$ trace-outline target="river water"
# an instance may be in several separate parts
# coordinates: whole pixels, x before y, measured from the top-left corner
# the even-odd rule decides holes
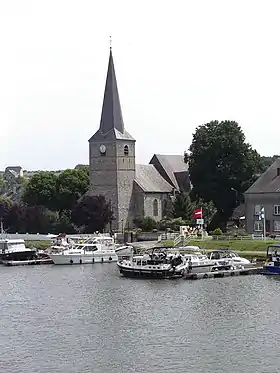
[[[0,373],[87,373],[91,372],[102,373],[153,373],[157,372],[196,373],[255,373],[278,372],[280,368],[280,314],[279,279],[256,276],[191,281],[181,280],[134,280],[120,277],[115,264],[96,264],[85,266],[0,267]]]

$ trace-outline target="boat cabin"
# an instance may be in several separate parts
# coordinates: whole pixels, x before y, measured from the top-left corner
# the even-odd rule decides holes
[[[216,260],[229,259],[239,258],[239,255],[236,253],[232,251],[226,250],[216,250],[214,251],[210,251],[212,252],[208,253],[208,258],[212,260]]]
[[[273,245],[269,245],[267,249],[267,261],[272,262],[274,262],[274,266],[276,265],[280,267],[280,244],[277,244]]]
[[[4,254],[7,253],[11,252],[26,251],[25,242],[23,239],[0,239],[0,253]]]

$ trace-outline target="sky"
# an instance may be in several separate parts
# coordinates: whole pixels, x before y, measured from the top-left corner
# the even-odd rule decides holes
[[[279,99],[280,83],[279,20],[280,2],[271,0],[192,0],[152,0],[108,0],[11,0],[0,2],[0,126],[1,130],[0,169],[14,165],[19,165],[28,170],[58,170],[88,163],[88,140],[99,127],[109,53],[109,36],[112,35],[112,48],[125,127],[136,140],[136,151],[137,163],[148,163],[154,153],[163,154],[183,154],[189,147],[196,127],[212,120],[235,120],[241,125],[247,140],[261,155],[279,154],[280,120]]]

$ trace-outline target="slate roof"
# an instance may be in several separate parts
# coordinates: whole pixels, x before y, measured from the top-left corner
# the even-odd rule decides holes
[[[157,168],[157,162],[160,164],[166,175],[172,184],[177,190],[181,190],[180,183],[185,182],[186,176],[188,179],[188,164],[185,163],[183,155],[164,155],[156,154],[151,158],[150,164],[154,164]]]
[[[109,141],[117,139],[124,140],[131,140],[135,141],[131,135],[125,130],[124,125],[118,90],[113,59],[112,52],[110,49],[109,60],[103,102],[100,124],[98,131],[91,137],[89,141]]]
[[[22,168],[23,167],[17,166],[8,166],[7,168],[6,166],[5,172],[8,171],[13,171],[18,174],[21,172]]]
[[[270,193],[280,192],[280,174],[278,177],[277,172],[278,168],[280,172],[280,158],[277,158],[273,164],[261,175],[245,193],[246,194]]]
[[[150,164],[146,165],[144,165],[140,164],[136,165],[136,175],[135,180],[137,184],[141,187],[144,192],[152,192],[157,193],[155,192],[164,193],[171,193],[173,189],[173,188],[159,173],[154,166]]]

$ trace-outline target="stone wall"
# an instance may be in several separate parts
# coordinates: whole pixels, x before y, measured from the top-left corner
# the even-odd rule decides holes
[[[144,202],[144,208],[145,216],[149,216],[153,218],[154,220],[159,221],[163,218],[164,202],[164,200],[169,198],[168,194],[160,193],[145,193]],[[158,209],[158,214],[155,214],[155,203],[157,203]]]

